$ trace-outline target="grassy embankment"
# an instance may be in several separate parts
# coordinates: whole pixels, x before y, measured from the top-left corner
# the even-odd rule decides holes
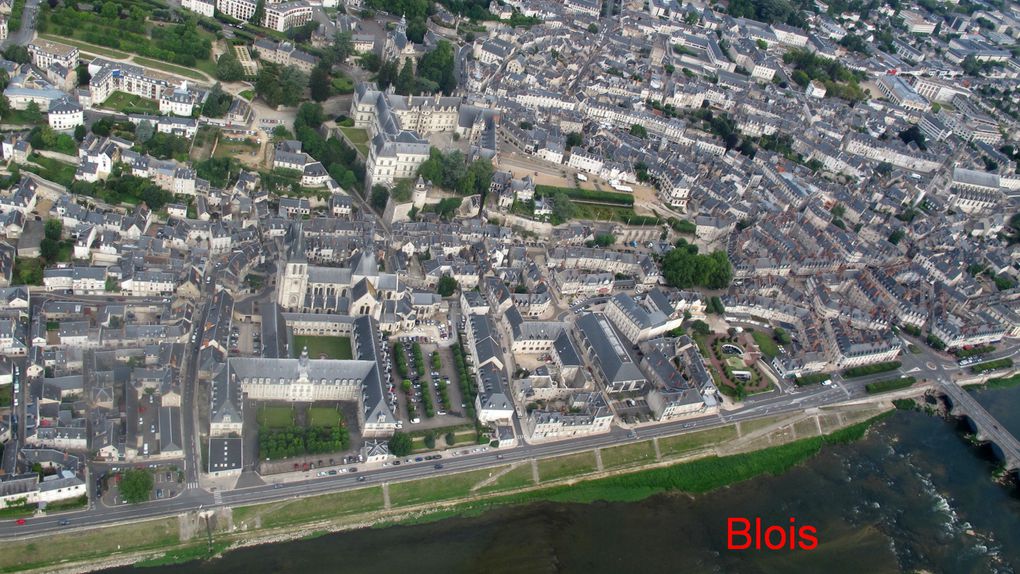
[[[531,462],[452,474],[447,476],[390,484],[391,511],[386,510],[381,485],[306,498],[232,508],[233,532],[216,532],[211,546],[200,539],[180,541],[176,518],[147,521],[144,528],[133,525],[99,528],[83,533],[71,532],[40,539],[10,542],[0,560],[0,573],[33,569],[43,570],[57,561],[98,561],[139,552],[150,554],[139,565],[165,565],[206,558],[220,552],[233,542],[249,543],[276,540],[286,527],[285,536],[321,535],[322,531],[361,526],[433,521],[448,517],[476,515],[498,506],[545,501],[583,503],[598,501],[628,502],[671,491],[703,493],[765,474],[781,474],[819,452],[826,445],[847,443],[858,439],[883,414],[832,432],[757,451],[725,456],[712,455],[669,466],[662,466],[596,478],[586,478],[597,470],[593,451],[538,460],[540,485],[535,487]],[[738,436],[734,425],[659,439],[662,461],[700,454]],[[603,465],[620,467],[654,462],[654,443],[646,441],[602,449]],[[25,563],[24,556],[39,556],[39,562]],[[38,552],[43,543],[47,549],[44,559]],[[295,527],[307,524],[308,532]]]

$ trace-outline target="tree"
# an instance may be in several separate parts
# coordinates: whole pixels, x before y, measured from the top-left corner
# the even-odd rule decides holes
[[[30,55],[26,47],[19,45],[13,44],[2,51],[4,58],[13,62],[21,64],[28,63],[30,60]]]
[[[576,132],[572,132],[566,135],[566,146],[568,150],[574,147],[583,145],[583,137],[581,133]]]
[[[636,137],[644,139],[648,137],[647,131],[645,127],[639,124],[633,124],[630,129],[630,134]]]
[[[372,190],[370,201],[373,207],[374,208],[381,213],[385,210],[389,197],[389,192],[386,187],[379,185],[375,185]]]
[[[88,70],[88,65],[84,63],[77,65],[76,73],[78,86],[87,86],[91,79],[91,75]]]
[[[456,442],[456,436],[454,432],[448,432],[445,436],[445,441],[448,447],[449,446],[453,446]]]
[[[425,446],[429,449],[434,449],[436,445],[436,436],[432,431],[428,431],[424,437],[424,442]]]
[[[593,241],[594,245],[600,247],[607,247],[614,244],[616,242],[616,238],[612,233],[608,233],[596,235]]]
[[[708,324],[701,320],[696,320],[691,323],[691,329],[693,333],[697,335],[706,336],[710,334],[711,330]]]
[[[408,434],[398,431],[392,435],[389,441],[389,452],[395,456],[402,457],[412,453],[412,439]]]
[[[331,79],[329,67],[323,62],[316,66],[312,71],[309,78],[310,95],[314,101],[319,102],[324,101],[330,97],[332,93]]]
[[[397,80],[398,72],[399,74],[397,61],[388,61],[381,64],[378,71],[376,80],[381,90],[385,90]]]
[[[589,33],[593,33],[594,34],[599,32],[598,26],[594,23],[592,23],[588,25],[587,29]]]
[[[333,42],[326,50],[326,59],[332,64],[340,64],[347,60],[354,52],[351,32],[340,31],[334,35]]]
[[[434,82],[444,94],[449,95],[457,88],[457,80],[454,70],[454,49],[452,44],[445,40],[440,40],[436,48],[422,56],[418,66],[418,77]]]
[[[413,64],[411,59],[407,59],[405,62],[398,75],[395,82],[395,89],[398,94],[403,95],[410,95],[414,89],[415,79]]]
[[[216,78],[222,81],[238,81],[243,79],[245,75],[243,66],[233,52],[229,50],[221,55],[217,61],[216,70]]]
[[[405,203],[411,200],[412,196],[412,181],[409,179],[400,179],[391,191],[391,197],[398,203]]]
[[[307,76],[301,71],[294,67],[285,67],[280,75],[280,84],[282,92],[282,100],[285,105],[294,106],[299,102],[308,82]]]
[[[87,131],[84,125],[79,125],[75,127],[74,134],[75,141],[82,142],[87,134]]]
[[[211,88],[208,93],[202,109],[202,115],[214,118],[222,117],[229,109],[232,102],[232,96],[223,91],[221,86],[218,81]]]
[[[699,255],[697,246],[690,244],[682,239],[677,242],[676,248],[668,252],[663,259],[662,265],[663,275],[669,284],[680,289],[689,289],[697,285],[711,289],[721,289],[728,286],[732,278],[732,267],[725,251],[717,251],[707,255]]]
[[[273,143],[278,143],[285,140],[293,139],[293,134],[286,126],[282,125],[278,125],[273,128],[271,135]]]
[[[30,123],[38,123],[42,121],[42,113],[39,104],[35,101],[30,101],[25,110],[25,118]]]
[[[148,471],[140,469],[128,469],[122,476],[119,486],[120,493],[124,500],[132,504],[135,504],[149,500],[151,491],[154,485],[153,475]]]
[[[261,26],[265,16],[265,0],[257,0],[255,10],[252,16],[248,21],[257,26]]]
[[[777,342],[784,345],[792,344],[792,339],[788,332],[784,329],[780,327],[776,327],[774,330],[774,337]]]
[[[63,226],[62,220],[54,218],[46,221],[44,228],[44,238],[59,242],[62,238]]]
[[[440,279],[437,286],[437,292],[443,297],[447,297],[452,296],[459,286],[459,284],[456,279],[449,275],[443,275]]]
[[[153,136],[155,132],[155,129],[152,123],[148,120],[142,120],[135,129],[135,138],[137,142],[142,143],[148,142]]]

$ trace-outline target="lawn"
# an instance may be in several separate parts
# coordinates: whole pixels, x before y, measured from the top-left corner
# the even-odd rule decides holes
[[[394,483],[390,485],[390,501],[392,506],[402,506],[434,502],[467,496],[475,485],[487,479],[504,467],[493,469],[484,469],[406,482]]]
[[[328,407],[309,407],[309,422],[310,426],[334,427],[340,425],[341,416],[340,412],[334,408]]]
[[[191,78],[202,81],[207,81],[207,77],[201,73],[192,69],[169,63],[138,56],[135,56],[133,60],[137,65]]]
[[[655,461],[655,449],[652,440],[600,449],[603,464],[603,468],[606,469],[649,463]]]
[[[547,482],[568,477],[591,473],[597,469],[593,450],[580,453],[552,458],[538,460],[539,477],[541,482]]]
[[[51,34],[40,34],[40,37],[56,42],[78,47],[81,51],[109,58],[122,59],[130,58],[129,54],[116,50],[99,46],[78,40],[73,39]]]
[[[247,522],[249,528],[254,528],[256,516],[261,516],[261,528],[273,528],[378,510],[382,510],[383,502],[382,490],[380,486],[366,488],[290,501],[281,506],[277,503],[242,507],[233,509],[233,518],[235,526]]]
[[[125,113],[139,113],[158,114],[158,104],[151,100],[135,95],[128,94],[124,92],[115,91],[102,103],[98,106],[102,108]]]
[[[250,101],[254,99],[255,94],[254,90],[243,90],[238,95],[242,98],[246,100]]]
[[[239,141],[233,141],[221,139],[218,142],[212,157],[219,158],[232,158],[244,155],[250,156],[253,152],[257,152],[259,148],[258,144],[247,140]]]
[[[367,158],[369,154],[368,139],[368,133],[365,129],[350,127],[339,127],[348,140],[356,149],[360,153]]]
[[[292,408],[287,406],[276,406],[261,404],[258,408],[257,420],[260,427],[275,428],[281,429],[290,427],[294,425],[294,421]]]
[[[325,355],[328,359],[350,360],[353,356],[350,337],[311,336],[303,335],[295,335],[291,353],[295,357],[299,356],[306,346],[311,358],[320,358]]]
[[[682,455],[712,445],[737,438],[736,428],[733,424],[723,427],[668,437],[660,438],[659,443],[660,453],[663,458]]]
[[[519,466],[511,470],[489,485],[480,488],[475,492],[482,493],[487,493],[500,491],[511,490],[527,487],[534,485],[532,466],[527,460]]]
[[[354,81],[350,78],[346,76],[342,76],[332,79],[332,86],[336,94],[348,94],[354,92]]]
[[[77,560],[109,556],[118,552],[122,553],[168,547],[179,543],[178,522],[176,517],[142,523],[102,528],[91,527],[64,534],[53,534],[41,539],[18,540],[7,540],[4,544],[5,551],[0,554],[0,571],[39,569],[71,557]]]
[[[784,419],[789,418],[789,415],[776,415],[776,416],[761,418],[740,422],[741,433],[745,435],[752,432],[772,425]]]
[[[29,114],[26,110],[19,110],[11,109],[5,114],[4,114],[0,123],[14,125],[26,125],[43,124],[47,123],[46,114],[40,114],[37,121],[31,121]]]
[[[73,183],[74,177],[77,167],[76,165],[36,154],[30,155],[30,161],[38,167],[23,164],[22,168],[37,174],[48,180],[65,186],[69,186]]]
[[[761,331],[754,331],[752,335],[755,342],[764,356],[770,360],[777,356],[779,353],[779,348],[773,338],[766,333]]]

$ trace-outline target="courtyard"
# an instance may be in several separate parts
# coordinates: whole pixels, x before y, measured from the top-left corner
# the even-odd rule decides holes
[[[306,347],[310,358],[325,359],[347,360],[354,359],[350,337],[344,337],[300,335],[294,335],[291,350],[292,357],[299,357]]]

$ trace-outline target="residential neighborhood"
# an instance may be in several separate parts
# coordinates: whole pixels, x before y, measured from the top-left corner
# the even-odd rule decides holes
[[[90,5],[58,1],[0,6],[0,302],[0,509],[18,511],[24,531],[119,522],[126,507],[157,517],[334,489],[444,474],[452,468],[530,461],[555,454],[662,436],[775,414],[874,400],[877,388],[916,393],[1014,375],[1020,336],[1020,8],[1010,3],[861,3],[763,2],[524,0],[473,2],[118,0]]]

